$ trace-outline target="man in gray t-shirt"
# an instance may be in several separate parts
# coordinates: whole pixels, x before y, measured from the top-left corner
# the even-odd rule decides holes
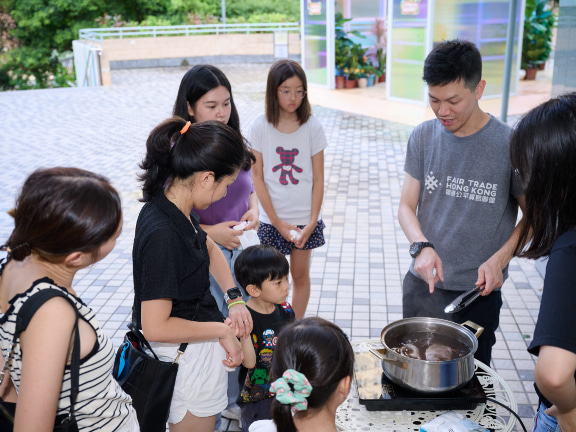
[[[487,83],[481,79],[482,64],[481,55],[473,43],[454,39],[440,44],[429,54],[425,62],[423,79],[428,84],[430,105],[437,118],[423,123],[416,127],[409,139],[405,165],[405,175],[398,215],[400,224],[411,244],[410,253],[414,259],[403,283],[403,318],[423,316],[447,319],[459,323],[470,320],[484,327],[475,358],[489,365],[502,303],[500,289],[507,274],[508,263],[512,258],[518,235],[516,225],[518,206],[524,209],[524,199],[521,184],[510,163],[509,150],[510,127],[480,109],[478,102]],[[471,305],[460,312],[449,314],[444,313],[444,307],[463,292],[485,284],[482,296]]]

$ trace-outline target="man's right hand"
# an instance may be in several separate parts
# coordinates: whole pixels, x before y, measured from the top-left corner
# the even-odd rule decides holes
[[[430,247],[423,248],[420,254],[415,258],[414,269],[429,285],[430,294],[434,292],[434,284],[439,281],[444,281],[442,265],[442,261],[434,249]]]

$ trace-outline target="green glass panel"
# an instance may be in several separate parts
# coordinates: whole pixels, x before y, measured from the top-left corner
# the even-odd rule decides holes
[[[320,84],[321,85],[328,85],[327,78],[327,73],[326,68],[308,68],[306,71],[306,75],[308,83]]]
[[[304,12],[304,31],[303,40],[304,51],[302,54],[305,60],[307,78],[309,83],[324,85],[328,85],[328,79],[327,75],[328,71],[326,58],[327,54],[327,45],[326,41],[327,35],[326,22],[327,0],[313,0],[305,3]]]
[[[392,46],[392,59],[415,60],[420,60],[420,61],[424,59],[424,54],[425,50],[423,45],[406,45],[397,43]]]
[[[423,63],[412,63],[392,62],[392,67],[391,84],[392,82],[390,94],[394,97],[415,100],[422,100],[424,84],[422,80],[422,75]]]
[[[486,82],[486,87],[484,91],[484,96],[490,96],[499,95],[502,93],[504,65],[505,61],[504,59],[501,60],[483,61],[483,78]]]
[[[325,37],[326,35],[326,28],[325,24],[309,24],[305,26],[305,36],[316,36]]]
[[[426,33],[424,28],[411,28],[393,27],[393,36],[394,42],[406,42],[419,43],[424,44],[425,40],[425,35]]]
[[[305,48],[306,62],[306,72],[308,81],[315,84],[328,85],[327,77],[326,56],[326,39],[306,39],[304,44]]]
[[[483,58],[491,57],[496,56],[505,56],[506,48],[506,40],[494,42],[485,42],[481,43],[480,47],[480,51]]]

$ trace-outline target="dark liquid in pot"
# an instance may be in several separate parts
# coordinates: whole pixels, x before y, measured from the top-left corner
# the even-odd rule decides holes
[[[471,348],[466,344],[449,336],[436,333],[426,332],[414,332],[414,333],[402,335],[394,338],[387,339],[386,342],[390,349],[405,357],[424,360],[435,361],[446,361],[461,358],[470,353]]]

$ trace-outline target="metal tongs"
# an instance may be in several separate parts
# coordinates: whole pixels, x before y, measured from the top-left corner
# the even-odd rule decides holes
[[[458,312],[466,307],[472,303],[481,293],[485,289],[485,284],[484,284],[464,293],[458,297],[445,307],[444,312],[447,313],[454,313]]]

